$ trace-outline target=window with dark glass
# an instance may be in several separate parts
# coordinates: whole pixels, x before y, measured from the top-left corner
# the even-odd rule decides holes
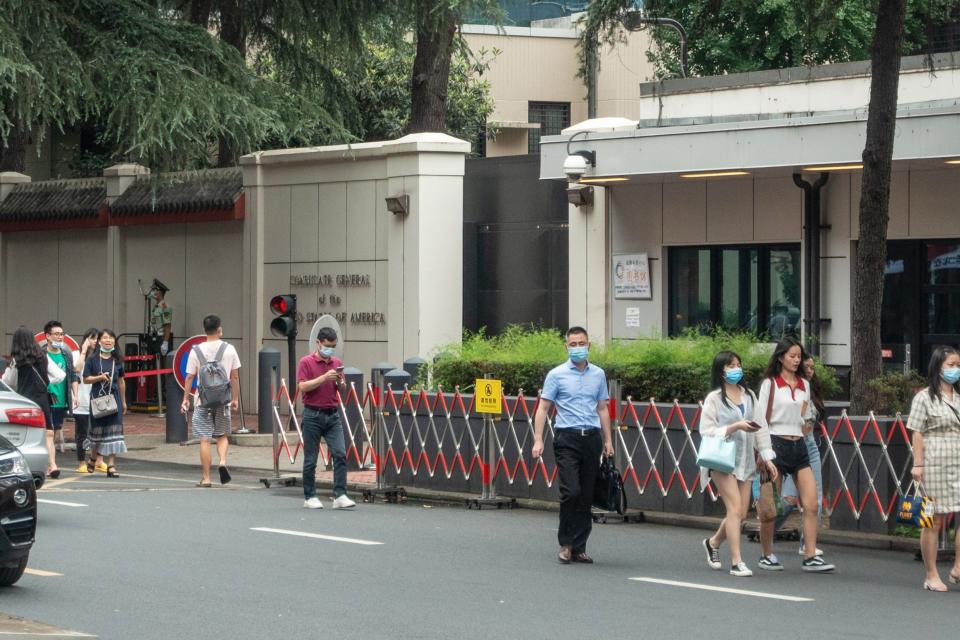
[[[542,136],[553,135],[559,135],[562,130],[570,126],[570,102],[528,102],[528,123],[540,123],[540,129],[528,129],[528,153],[534,154],[540,152],[540,140]]]
[[[671,247],[668,254],[669,304],[669,334],[674,335],[688,329],[707,331],[718,328],[734,332],[746,331],[778,338],[787,335],[799,336],[800,332],[800,245],[758,245],[729,247]]]
[[[960,346],[960,242],[960,238],[947,240],[891,241],[887,243],[887,260],[884,272],[884,287],[881,314],[881,339],[885,351],[891,353],[888,364],[897,365],[903,362],[909,349],[908,366],[924,371],[934,347],[938,345]]]

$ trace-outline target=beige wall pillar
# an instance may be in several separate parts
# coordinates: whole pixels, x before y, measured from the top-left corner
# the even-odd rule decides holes
[[[112,327],[124,327],[127,316],[126,281],[126,267],[122,252],[123,232],[121,227],[110,225],[107,230],[107,277],[109,297],[108,304],[114,314],[111,319]],[[103,174],[106,185],[106,197],[108,205],[116,201],[131,184],[140,176],[149,174],[151,169],[135,163],[122,163],[105,168]]]
[[[580,207],[569,205],[569,321],[571,325],[582,325],[587,329],[593,342],[605,343],[609,334],[608,321],[608,274],[609,270],[607,193],[605,188],[593,185],[593,204]]]
[[[316,317],[331,313],[339,321],[345,364],[368,374],[373,364],[386,360],[400,367],[405,358],[430,355],[441,344],[459,341],[462,330],[462,260],[464,159],[470,144],[443,134],[421,133],[391,141],[259,152],[241,158],[247,209],[244,225],[243,287],[244,303],[244,363],[252,378],[244,388],[248,408],[255,399],[256,358],[261,347],[280,349],[283,375],[287,377],[287,342],[269,334],[269,298],[275,294],[295,293],[301,318],[297,343],[298,358],[314,349],[307,339]],[[390,211],[386,199],[396,197],[406,209]]]

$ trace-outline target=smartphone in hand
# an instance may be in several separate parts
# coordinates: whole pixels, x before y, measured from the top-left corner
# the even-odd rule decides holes
[[[343,366],[339,366],[335,369],[338,376],[339,382],[343,382],[344,378],[343,371],[344,373],[344,368]]]
[[[749,431],[754,432],[755,432],[761,429],[761,425],[758,423],[754,421],[750,420],[748,423],[749,427]]]

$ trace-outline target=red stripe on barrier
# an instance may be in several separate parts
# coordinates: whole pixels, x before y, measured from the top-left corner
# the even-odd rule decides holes
[[[165,369],[159,369],[143,371],[124,372],[124,378],[134,378],[152,376],[170,374],[174,373],[172,368],[167,368]]]

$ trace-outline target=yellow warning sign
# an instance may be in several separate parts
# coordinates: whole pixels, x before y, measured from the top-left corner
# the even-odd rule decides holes
[[[502,384],[500,380],[488,379],[476,379],[475,404],[475,411],[478,413],[493,414],[498,414],[502,413]]]

